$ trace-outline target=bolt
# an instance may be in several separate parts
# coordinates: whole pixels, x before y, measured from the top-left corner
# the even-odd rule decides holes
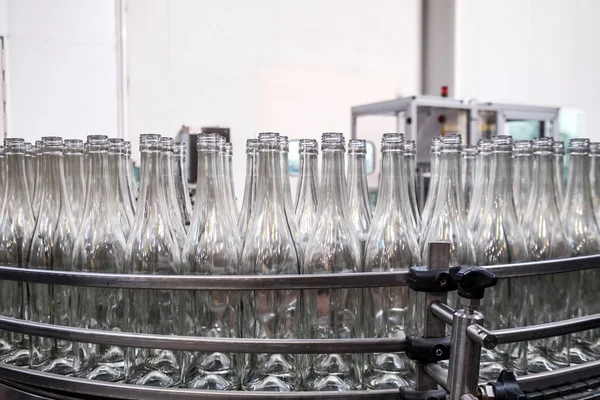
[[[437,350],[436,348],[435,354],[437,357],[441,357],[443,354],[443,353],[442,349],[438,348]]]
[[[440,287],[446,287],[447,283],[448,282],[444,279],[441,279],[439,283]]]

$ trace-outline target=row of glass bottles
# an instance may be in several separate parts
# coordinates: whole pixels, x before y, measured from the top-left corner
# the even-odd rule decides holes
[[[577,238],[568,235],[569,227],[595,221],[591,204],[591,184],[586,175],[587,141],[571,142],[571,172],[564,205],[582,201],[578,218],[565,206],[560,220],[554,188],[556,173],[534,180],[525,220],[533,223],[528,227],[520,224],[513,203],[512,138],[500,136],[480,143],[475,166],[461,160],[461,137],[449,134],[432,145],[433,175],[422,221],[416,206],[414,183],[414,146],[400,134],[383,134],[379,202],[372,217],[366,192],[365,141],[351,140],[348,147],[348,185],[344,166],[344,137],[336,133],[322,134],[322,183],[317,183],[317,141],[303,140],[300,144],[301,175],[294,206],[287,176],[287,138],[271,133],[262,133],[257,140],[248,140],[246,183],[242,210],[238,217],[232,186],[231,149],[219,136],[206,134],[198,136],[198,184],[193,215],[183,176],[182,149],[174,151],[172,140],[154,135],[141,135],[142,170],[137,203],[120,140],[90,135],[86,152],[73,150],[58,138],[44,138],[42,153],[29,160],[22,139],[6,139],[6,190],[3,204],[0,254],[4,263],[26,267],[99,272],[169,274],[271,274],[402,270],[426,260],[425,243],[432,240],[451,240],[453,263],[476,263],[483,265],[584,254],[570,251]],[[403,337],[416,331],[415,300],[407,288],[345,289],[310,291],[259,291],[241,294],[222,292],[125,291],[94,288],[72,288],[3,282],[3,315],[88,328],[219,337],[293,338]],[[220,353],[200,354],[62,342],[7,334],[2,341],[2,360],[62,374],[74,373],[94,379],[164,386],[183,385],[194,388],[264,390],[338,390],[397,387],[411,382],[412,369],[403,354],[293,356],[280,354],[242,356]],[[499,284],[489,297],[492,326],[522,325],[558,317],[553,310],[522,320],[524,303],[532,310],[548,303],[565,313],[591,309],[587,298],[575,309],[553,301],[541,302],[541,294],[522,281]],[[528,369],[524,354],[529,354],[529,365],[563,365],[548,356],[550,346],[565,346],[564,341],[531,343],[527,352],[518,346],[485,355],[483,374],[507,365]],[[555,160],[551,139],[536,140],[533,169],[539,177]],[[36,224],[35,201],[29,202],[28,169],[33,158],[45,177],[34,179],[41,189]],[[593,336],[578,339],[580,354],[588,357],[594,348]],[[87,196],[70,193],[86,170]],[[69,160],[83,160],[88,163],[67,167]],[[74,217],[76,206],[81,206],[81,221]],[[553,283],[566,291],[565,281]],[[581,247],[592,242],[589,233]],[[562,243],[555,232],[564,232]],[[467,176],[476,177],[469,186]]]

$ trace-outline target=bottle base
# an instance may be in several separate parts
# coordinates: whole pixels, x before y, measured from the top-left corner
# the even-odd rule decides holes
[[[87,371],[80,374],[80,378],[81,377],[91,380],[95,380],[107,382],[116,382],[120,381],[124,379],[124,372],[122,367],[116,367],[108,365],[99,365],[90,370]]]
[[[258,375],[251,376],[249,381],[244,386],[244,390],[249,391],[258,391],[281,392],[288,392],[300,390],[300,384],[299,380],[294,379],[290,376],[276,376],[270,375],[268,376]]]
[[[186,383],[185,387],[192,389],[205,390],[238,390],[240,385],[236,375],[230,371],[222,374],[216,373],[200,373],[193,377],[190,381]]]
[[[75,373],[72,359],[68,358],[55,358],[48,361],[39,368],[41,371],[54,374],[63,375],[70,375]]]
[[[346,391],[359,390],[363,387],[358,380],[350,376],[332,375],[319,375],[313,372],[309,375],[305,386],[307,390],[314,391]]]
[[[397,389],[401,387],[406,387],[412,385],[407,376],[402,376],[402,374],[398,372],[382,371],[374,371],[370,375],[365,377],[364,381],[367,388],[376,390],[391,389]]]
[[[17,348],[10,351],[0,358],[0,362],[17,366],[21,367],[30,366],[30,354],[29,349],[25,348]]]

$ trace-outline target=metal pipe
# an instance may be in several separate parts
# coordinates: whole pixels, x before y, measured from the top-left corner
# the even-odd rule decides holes
[[[287,275],[242,275],[220,276],[203,276],[185,275],[179,276],[128,274],[105,274],[85,272],[77,272],[31,269],[6,266],[0,266],[0,279],[59,285],[91,287],[141,289],[180,290],[231,290],[235,291],[254,290],[290,290],[336,288],[358,288],[404,286],[408,284],[408,271],[325,274]]]
[[[430,308],[433,315],[442,320],[445,324],[452,325],[453,317],[455,310],[450,307],[446,304],[438,302],[431,304]]]
[[[425,366],[424,369],[427,374],[441,387],[447,391],[448,391],[448,372],[438,364],[433,363]]]
[[[299,354],[342,353],[381,353],[406,351],[406,340],[392,338],[344,339],[266,339],[216,338],[184,336],[144,334],[86,329],[55,325],[21,320],[8,317],[0,316],[0,330],[70,341],[130,347],[149,348],[158,348],[168,350],[213,352],[251,353],[284,353]]]
[[[502,265],[486,266],[486,269],[495,274],[500,279],[542,275],[569,272],[600,267],[600,255],[593,255],[589,256],[584,256],[560,259],[542,261],[507,264]]]
[[[481,346],[489,350],[490,350],[496,347],[498,343],[497,339],[494,333],[487,329],[477,324],[473,324],[467,328],[467,336]]]
[[[548,372],[543,372],[525,376],[517,377],[520,388],[524,391],[537,390],[541,390],[562,385],[567,383],[579,381],[599,376],[600,374],[600,360],[577,365]]]

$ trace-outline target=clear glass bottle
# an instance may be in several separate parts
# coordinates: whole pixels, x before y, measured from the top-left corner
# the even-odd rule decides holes
[[[299,229],[295,214],[292,198],[289,175],[289,163],[288,161],[289,145],[288,137],[279,135],[278,139],[280,150],[280,161],[281,165],[280,169],[281,173],[282,184],[285,206],[286,217],[292,233],[300,261],[300,265],[302,265],[304,247],[300,245]]]
[[[35,222],[29,195],[26,166],[25,143],[23,139],[15,138],[6,138],[4,142],[5,148],[5,158],[8,169],[8,180],[0,215],[0,263],[4,265],[11,265],[23,268],[27,268],[32,235],[35,228]],[[2,316],[24,319],[27,314],[27,303],[24,295],[24,283],[16,281],[0,280],[0,294],[1,298],[0,307]],[[0,335],[0,361],[26,367],[29,362],[28,338],[24,335],[2,331]]]
[[[225,138],[219,135],[217,137],[219,145],[219,159],[220,167],[223,171],[224,177],[223,185],[225,186],[225,200],[227,207],[227,213],[226,215],[230,224],[236,224],[238,217],[237,205],[234,202],[233,195],[231,191],[230,174],[229,170],[230,168],[228,149],[227,143]]]
[[[183,222],[183,217],[180,212],[177,201],[176,194],[175,183],[173,177],[173,172],[172,163],[174,139],[169,137],[160,137],[161,151],[160,155],[161,163],[161,168],[165,169],[165,174],[160,174],[161,185],[164,192],[170,216],[170,223],[177,238],[176,243],[181,244],[185,240],[186,234]]]
[[[515,211],[513,194],[512,157],[513,142],[511,136],[500,135],[493,137],[491,173],[489,178],[492,183],[488,188],[487,203],[484,214],[474,235],[479,265],[487,265],[504,264],[529,260],[527,246]],[[519,327],[525,325],[526,306],[525,289],[525,280],[513,279],[499,280],[495,287],[491,288],[482,303],[483,314],[492,316],[488,318],[490,329],[498,329],[510,327]],[[526,371],[526,359],[525,346],[522,342],[499,346],[491,352],[482,352],[482,363],[480,373],[484,378],[492,379],[498,375],[502,369],[513,369],[518,375]]]
[[[228,223],[228,220],[221,217],[227,212],[224,198],[228,194],[223,183],[225,179],[224,172],[219,166],[219,146],[216,134],[200,134],[197,139],[198,165],[197,193],[194,216],[185,243],[183,251],[184,270],[186,274],[199,275],[231,275],[239,273],[238,268],[242,247],[239,236],[235,234],[237,227]],[[214,291],[196,291],[188,294],[186,317],[187,325],[185,331],[197,336],[216,338],[235,338],[240,336],[240,297],[238,292]],[[213,352],[194,354],[192,366],[188,372],[186,386],[197,389],[234,390],[240,387],[239,356],[229,353]]]
[[[40,140],[35,142],[34,147],[27,147],[26,169],[29,168],[28,176],[28,181],[34,180],[34,188],[29,190],[30,194],[33,193],[31,200],[35,219],[37,220],[41,201],[41,194],[44,189],[45,182],[42,176],[45,167],[43,163],[42,154],[42,142]],[[33,177],[29,177],[29,176],[33,175]]]
[[[348,217],[357,234],[360,243],[361,253],[361,258],[364,254],[364,247],[369,231],[371,225],[372,215],[368,194],[365,159],[366,157],[366,140],[360,139],[351,139],[348,143],[348,173],[347,171],[349,205],[348,210]]]
[[[403,139],[400,134],[393,138],[388,135],[382,140],[381,149],[382,164],[381,189],[365,249],[365,272],[375,272],[399,270],[405,270],[419,263],[419,251],[417,239],[406,216],[402,211],[402,204],[407,202],[402,189],[406,181],[403,168]],[[417,334],[414,313],[415,294],[407,286],[388,288],[373,288],[365,291],[365,336],[370,338],[383,337],[392,337],[402,339],[409,335]],[[403,353],[380,353],[368,355],[367,369],[364,381],[369,389],[389,389],[408,385],[413,373],[410,361]]]
[[[318,175],[318,144],[316,140],[312,139],[300,139],[299,144],[300,172],[296,201],[295,217],[298,223],[299,235],[299,246],[306,247],[307,242],[309,241],[317,223],[318,195],[317,183]]]
[[[439,179],[439,158],[441,146],[441,138],[437,137],[432,139],[430,150],[430,174],[428,194],[423,207],[421,227],[419,231],[419,237],[424,237],[427,233],[431,219],[433,208],[434,208]]]
[[[232,163],[233,155],[233,146],[231,142],[226,142],[227,160],[227,164],[226,168],[227,174],[226,178],[228,179],[229,187],[228,191],[231,198],[234,215],[234,221],[237,221],[239,214],[237,203],[237,198],[235,194],[235,190],[233,176],[233,167]]]
[[[406,177],[406,181],[408,182],[408,191],[411,210],[417,229],[420,229],[421,221],[421,217],[417,202],[416,191],[416,142],[413,140],[405,140],[404,145],[404,169]]]
[[[131,197],[130,181],[129,180],[128,171],[130,164],[130,159],[129,155],[131,150],[131,146],[130,142],[123,141],[120,154],[119,164],[118,165],[119,169],[120,189],[122,186],[123,195],[124,199],[123,201],[129,203],[126,207],[130,209],[133,216],[135,216],[136,205],[135,202],[136,199]]]
[[[565,164],[564,160],[565,156],[565,145],[563,141],[555,141],[553,145],[553,149],[554,153],[552,172],[554,180],[556,202],[560,212],[562,209],[564,199],[566,187],[565,178],[565,174],[564,170]]]
[[[241,211],[237,222],[237,226],[242,242],[245,238],[247,229],[252,213],[255,206],[257,179],[257,162],[259,145],[259,141],[256,139],[248,139],[246,146],[246,174],[244,194]]]
[[[63,143],[64,147],[63,151],[64,155],[63,165],[68,201],[76,228],[79,228],[82,222],[85,203],[86,183],[85,173],[87,161],[83,141],[79,139],[65,139]]]
[[[533,261],[549,260],[571,256],[573,250],[560,221],[559,213],[555,198],[554,176],[547,171],[552,171],[553,159],[553,138],[536,138],[533,143],[533,173],[534,179],[529,202],[522,223],[523,230],[530,256]],[[569,318],[568,311],[568,287],[565,283],[567,278],[564,274],[558,275],[545,275],[526,278],[528,314],[527,324],[538,324],[559,321]],[[527,368],[528,372],[544,372],[569,365],[568,335],[529,342]]]
[[[71,259],[76,232],[76,228],[69,205],[63,166],[63,140],[59,137],[42,137],[43,179],[46,183],[41,194],[40,211],[34,232],[32,236],[28,267],[32,269],[63,270],[71,270]],[[70,299],[71,291],[69,287],[52,285],[28,283],[29,320],[36,322],[70,325],[71,315]],[[54,373],[69,374],[73,372],[72,359],[72,342],[32,336],[30,343],[30,367]]]
[[[600,221],[600,142],[590,142],[590,173],[591,187],[592,199],[594,208],[594,212],[597,222]]]
[[[460,134],[449,133],[442,137],[439,161],[439,181],[435,196],[436,196],[431,218],[426,236],[421,236],[420,249],[423,262],[427,263],[429,253],[427,243],[434,241],[449,241],[451,245],[451,265],[475,264],[475,253],[471,233],[468,228],[461,195],[460,163],[461,159],[462,139]]]
[[[33,201],[35,190],[36,179],[38,171],[37,162],[37,146],[41,146],[41,141],[36,141],[35,146],[31,143],[25,141],[25,156],[26,154],[25,162],[26,174],[27,178],[29,195],[31,200]]]
[[[121,166],[122,162],[122,156],[124,149],[123,139],[117,138],[109,138],[108,162],[109,174],[112,177],[110,183],[111,195],[115,197],[115,203],[117,207],[117,215],[122,226],[126,239],[134,222],[134,212],[129,197],[127,185],[126,176],[122,174],[123,170]]]
[[[181,258],[180,247],[174,240],[174,234],[168,220],[169,216],[165,193],[160,187],[160,182],[166,177],[159,174],[168,173],[168,169],[161,167],[161,153],[160,136],[155,134],[140,135],[140,149],[143,168],[137,212],[127,244],[127,273],[139,274],[181,275]],[[127,331],[142,334],[182,335],[183,331],[184,292],[167,290],[128,290],[126,299],[125,316],[128,326]],[[138,348],[126,348],[125,369],[127,383],[164,387],[176,386],[182,381],[184,362],[183,352],[169,350]]]
[[[570,139],[569,148],[569,173],[563,206],[561,212],[561,219],[568,238],[573,246],[575,256],[591,255],[600,253],[600,232],[594,215],[591,186],[591,182],[589,178],[590,164],[590,142],[588,138]],[[571,283],[572,287],[580,287],[579,291],[572,292],[570,299],[572,304],[570,308],[570,317],[589,315],[597,312],[597,305],[600,297],[594,285],[600,274],[596,269],[592,269],[570,274]],[[599,330],[591,330],[572,335],[570,353],[572,363],[578,363],[600,358]]]
[[[349,273],[362,271],[360,243],[357,234],[348,217],[346,196],[347,192],[344,169],[344,136],[340,133],[323,133],[321,142],[322,160],[322,174],[318,212],[318,223],[307,247],[303,273]],[[323,339],[359,338],[363,336],[361,294],[358,289],[321,289],[304,291],[304,299],[305,333],[308,338]],[[308,356],[308,372],[304,385],[307,390],[328,391],[356,390],[361,388],[362,357],[354,354],[322,354]]]
[[[285,210],[285,200],[281,175],[280,148],[277,133],[260,133],[259,142],[256,207],[252,212],[243,248],[241,262],[242,274],[296,274],[300,272],[299,258],[293,236],[288,223]],[[257,290],[250,293],[245,293],[242,302],[243,315],[242,338],[301,338],[301,330],[300,290],[267,291]],[[251,354],[246,359],[243,384],[245,390],[256,391],[262,390],[287,392],[299,390],[301,381],[301,364],[299,355],[283,354]]]
[[[138,185],[136,184],[133,169],[133,162],[131,158],[131,143],[128,141],[124,141],[125,151],[125,160],[126,158],[125,171],[127,176],[128,188],[131,203],[133,204],[134,212],[137,203],[138,191]]]
[[[108,158],[108,137],[103,135],[90,135],[88,139],[88,156],[89,160],[86,201],[83,224],[79,230],[74,246],[72,263],[74,271],[110,273],[123,273],[126,253],[126,242],[122,224],[117,216],[117,206],[109,180],[114,179],[109,173]],[[82,328],[121,331],[125,326],[124,315],[123,290],[111,288],[88,288],[80,287],[73,290],[72,306],[75,312],[73,324]],[[74,367],[78,375],[94,380],[111,381],[121,380],[124,376],[123,370],[124,356],[123,348],[117,346],[79,343],[75,343]]]
[[[527,208],[527,204],[530,198],[533,177],[532,172],[533,161],[532,152],[532,142],[528,140],[519,140],[513,142],[513,194],[516,212],[519,223],[521,223]]]
[[[7,168],[5,161],[4,154],[4,146],[0,145],[0,210],[1,208],[1,201],[3,200],[4,196],[4,192],[8,183]]]
[[[483,216],[487,205],[487,194],[492,183],[489,178],[491,173],[492,149],[492,140],[483,138],[478,141],[476,167],[472,200],[467,219],[468,225],[472,233],[476,232],[479,226],[479,223]]]
[[[193,211],[188,186],[186,171],[186,143],[175,142],[173,148],[173,163],[172,167],[174,173],[173,177],[176,189],[176,196],[178,205],[184,221],[184,226],[188,227],[191,223]]]
[[[475,183],[477,147],[469,145],[470,146],[464,146],[462,150],[461,176],[462,184],[462,192],[465,215],[468,215],[473,196],[473,191]]]

